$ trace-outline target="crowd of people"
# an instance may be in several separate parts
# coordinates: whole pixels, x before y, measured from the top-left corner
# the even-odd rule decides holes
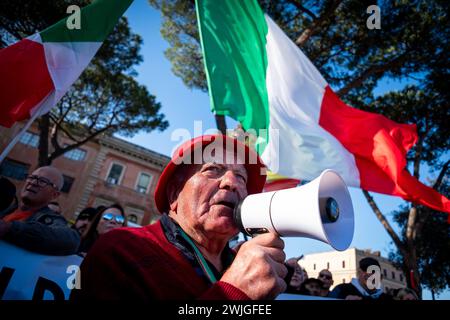
[[[233,218],[233,210],[247,195],[262,192],[266,178],[265,167],[258,155],[245,145],[232,138],[220,135],[196,137],[179,147],[159,178],[155,192],[155,202],[161,217],[156,223],[140,228],[127,228],[127,219],[123,207],[119,204],[94,208],[86,208],[79,213],[74,223],[70,226],[61,213],[61,208],[57,201],[63,182],[62,174],[56,168],[49,166],[38,168],[28,177],[18,197],[14,185],[6,178],[0,178],[1,197],[0,206],[0,238],[31,251],[49,255],[65,255],[78,254],[84,257],[81,267],[81,289],[72,290],[71,299],[81,301],[96,299],[144,301],[154,299],[272,299],[284,293],[343,299],[392,299],[380,289],[369,289],[366,283],[369,276],[367,269],[370,265],[379,265],[375,259],[367,258],[359,262],[358,277],[347,284],[339,284],[332,291],[333,277],[329,270],[321,270],[317,278],[309,278],[307,272],[299,265],[299,258],[286,259],[283,240],[273,233],[260,234],[235,248],[229,247],[229,242],[239,231]],[[413,290],[403,289],[396,292],[395,299],[418,299]],[[184,161],[197,151],[212,151],[198,163]]]
[[[287,259],[286,263],[293,271],[286,293],[337,299],[354,300],[418,300],[418,296],[414,290],[406,288],[395,289],[385,293],[381,286],[371,288],[369,278],[373,274],[367,269],[371,266],[381,268],[379,263],[375,258],[367,257],[360,260],[358,264],[357,277],[352,279],[350,283],[343,283],[336,286],[330,290],[334,283],[333,275],[327,268],[320,271],[317,278],[309,278],[306,270],[302,268],[298,262],[298,258]],[[380,275],[380,280],[382,279],[382,275]]]
[[[0,177],[0,191],[3,196],[0,205],[0,239],[10,242],[25,249],[35,252],[48,255],[63,255],[78,254],[85,256],[87,252],[99,237],[112,229],[126,226],[126,218],[124,210],[118,203],[107,207],[101,206],[94,208],[88,207],[81,211],[71,227],[61,213],[61,207],[56,200],[62,187],[63,179],[61,172],[56,168],[49,166],[39,168],[26,178],[25,183],[17,198],[16,193],[16,186],[5,177]]]

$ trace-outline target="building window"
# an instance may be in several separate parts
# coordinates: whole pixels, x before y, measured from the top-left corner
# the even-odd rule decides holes
[[[150,185],[151,179],[151,175],[150,175],[146,173],[141,173],[138,178],[136,189],[139,193],[143,193],[143,194],[147,193],[148,187]]]
[[[392,279],[395,280],[396,278],[395,277],[395,273],[396,272],[392,271]]]
[[[73,184],[74,180],[74,178],[64,175],[63,176],[63,181],[64,179],[63,186],[61,189],[61,192],[65,193],[69,193]]]
[[[316,270],[316,264],[313,264],[313,270]]]
[[[331,263],[327,262],[327,269],[330,269],[330,264]]]
[[[83,161],[85,158],[87,153],[86,151],[82,149],[77,148],[64,153],[64,157],[75,161]]]
[[[398,276],[400,277],[400,281],[403,282],[403,275],[401,274]]]
[[[110,169],[109,173],[107,177],[107,182],[111,184],[118,185],[124,168],[122,165],[115,163],[113,163]]]
[[[7,159],[6,159],[1,163],[0,168],[0,175],[2,175],[6,177],[18,180],[25,180],[28,173],[29,167],[29,165],[18,162],[13,160]]]
[[[345,269],[345,261],[342,261],[342,268]]]
[[[129,214],[127,217],[127,219],[128,221],[133,223],[137,223],[137,219],[138,220],[136,215],[132,214]]]
[[[383,270],[384,277],[387,277],[387,271],[388,270],[384,269]]]
[[[39,144],[39,135],[26,131],[20,138],[19,141],[24,144],[29,146],[37,148]]]

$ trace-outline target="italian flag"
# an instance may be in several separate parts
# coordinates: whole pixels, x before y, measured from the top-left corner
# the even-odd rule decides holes
[[[98,0],[80,10],[80,29],[69,29],[67,22],[69,16],[41,32],[22,40],[15,44],[0,50],[0,126],[11,127],[15,122],[30,118],[34,118],[46,113],[55,106],[88,65],[107,36],[112,30],[119,19],[132,2],[132,0]]]
[[[399,196],[406,200],[431,207],[436,210],[450,213],[449,200],[431,188],[426,186],[410,175],[406,169],[406,153],[417,141],[416,125],[399,124],[380,115],[355,109],[342,102],[315,67],[303,53],[261,9],[255,0],[229,0],[225,1],[197,0],[197,14],[212,109],[215,114],[229,116],[240,122],[246,131],[256,130],[258,152],[269,169],[279,175],[294,179],[313,180],[325,169],[334,169],[341,175],[348,185],[380,193]]]

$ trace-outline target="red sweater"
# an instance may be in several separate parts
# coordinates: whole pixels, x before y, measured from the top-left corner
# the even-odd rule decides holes
[[[199,276],[189,262],[175,246],[169,242],[163,232],[161,224],[157,223],[141,228],[123,228],[111,231],[104,235],[97,241],[84,260],[81,266],[81,290],[72,289],[71,300],[121,300],[148,301],[158,299],[248,300],[248,296],[239,289],[225,282],[219,281],[212,285]]]

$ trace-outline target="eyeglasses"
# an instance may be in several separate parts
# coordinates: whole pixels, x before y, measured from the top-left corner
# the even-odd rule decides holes
[[[52,186],[54,189],[58,190],[58,187],[48,179],[46,178],[35,175],[30,175],[26,176],[26,179],[31,182],[36,181],[36,184],[40,187]]]
[[[319,274],[319,278],[320,277],[330,280],[332,279],[332,276],[329,275]]]
[[[119,215],[115,215],[111,213],[105,213],[102,218],[107,221],[115,220],[118,224],[123,224],[125,222],[125,218],[123,216]]]

